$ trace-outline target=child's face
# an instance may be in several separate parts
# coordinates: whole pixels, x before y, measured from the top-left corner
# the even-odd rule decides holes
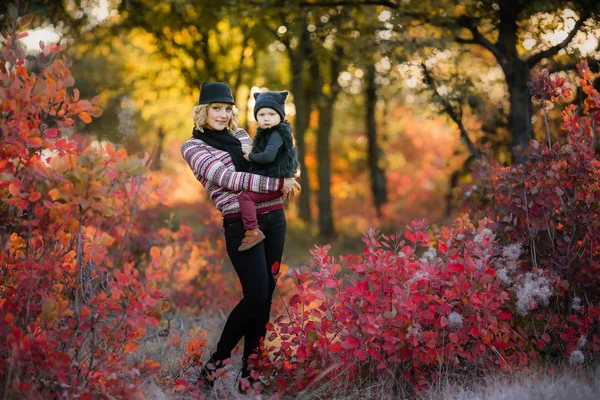
[[[266,129],[275,126],[281,122],[281,118],[279,114],[272,108],[264,107],[259,110],[256,117],[260,128]]]
[[[208,105],[207,122],[208,127],[214,130],[220,131],[226,128],[231,120],[233,115],[233,104],[217,103],[212,103]]]

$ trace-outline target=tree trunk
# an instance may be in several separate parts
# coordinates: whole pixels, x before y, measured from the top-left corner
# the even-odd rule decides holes
[[[163,128],[159,127],[158,129],[157,140],[153,153],[153,157],[152,168],[154,170],[160,170],[162,166],[161,156],[163,151],[165,134]]]
[[[331,181],[330,139],[333,117],[333,108],[334,100],[322,96],[319,106],[319,124],[317,144],[318,174],[319,189],[318,194],[319,218],[319,233],[321,237],[331,238],[335,237],[335,231],[332,212]]]
[[[300,182],[302,189],[299,194],[298,201],[298,215],[300,219],[306,222],[310,222],[312,218],[310,204],[310,185],[305,162],[306,149],[305,142],[305,134],[310,122],[311,104],[310,95],[305,88],[304,81],[304,62],[308,56],[310,41],[307,30],[304,29],[297,51],[292,49],[288,48],[292,76],[291,81],[291,89],[294,99],[296,110],[294,133],[295,135],[301,173]]]
[[[387,201],[386,181],[383,169],[379,167],[380,151],[377,141],[376,107],[377,101],[377,85],[375,81],[376,76],[374,64],[368,66],[366,78],[367,83],[366,92],[366,130],[368,142],[368,162],[370,171],[371,183],[371,189],[378,218],[382,216],[381,208]]]
[[[531,119],[532,115],[531,108],[531,96],[527,85],[530,71],[526,61],[517,59],[513,61],[511,70],[506,77],[510,98],[510,113],[509,118],[511,126],[512,136],[512,146],[513,162],[517,164],[522,164],[529,158],[525,155],[529,145],[529,141],[533,136],[533,129]]]
[[[296,108],[295,133],[299,161],[301,173],[300,182],[302,189],[299,194],[298,203],[298,215],[301,220],[308,222],[312,220],[310,205],[310,186],[305,161],[306,148],[305,143],[305,135],[310,119],[310,106],[305,99],[300,98],[306,97],[303,93],[297,97],[297,92],[294,88],[294,83],[292,83],[292,89],[294,96]],[[304,90],[300,82],[300,93]]]

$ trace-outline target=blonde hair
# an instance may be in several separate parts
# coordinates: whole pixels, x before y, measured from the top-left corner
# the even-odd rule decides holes
[[[191,114],[193,118],[195,128],[203,132],[208,122],[208,107],[213,104],[227,104],[225,103],[211,103],[209,104],[204,104],[198,105],[194,107]],[[238,128],[238,122],[237,118],[239,113],[235,105],[231,104],[232,108],[232,117],[227,126],[228,129],[235,132]]]

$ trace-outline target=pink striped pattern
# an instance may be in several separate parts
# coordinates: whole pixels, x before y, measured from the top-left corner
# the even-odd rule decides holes
[[[213,148],[202,141],[192,137],[182,145],[181,150],[183,156],[197,178],[205,188],[210,198],[223,216],[240,212],[238,197],[240,191],[244,190],[263,193],[279,190],[283,182],[283,178],[272,178],[244,172],[236,172],[229,153]],[[245,130],[240,129],[233,134],[241,141],[242,146],[252,144],[251,139]],[[283,203],[282,197],[271,201],[257,204],[257,211]]]

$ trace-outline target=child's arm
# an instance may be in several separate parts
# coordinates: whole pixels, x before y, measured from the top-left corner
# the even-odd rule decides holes
[[[273,162],[276,156],[279,149],[283,144],[283,140],[281,136],[278,132],[272,132],[268,140],[264,151],[260,153],[249,153],[249,160],[261,164],[268,164]]]

